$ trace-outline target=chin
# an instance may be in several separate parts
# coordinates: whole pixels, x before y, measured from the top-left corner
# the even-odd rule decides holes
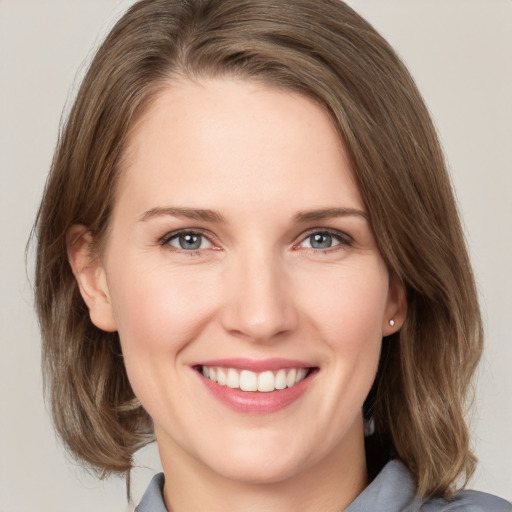
[[[208,460],[202,459],[215,473],[236,482],[251,484],[267,484],[278,483],[288,480],[309,467],[311,463],[304,452],[304,447],[294,447],[282,441],[279,443],[254,440],[244,445],[233,445],[223,451],[223,456],[219,457],[218,452],[209,454]]]
[[[238,483],[257,485],[266,484],[277,484],[288,480],[295,476],[299,471],[300,465],[296,463],[279,463],[275,460],[259,461],[235,461],[231,464],[226,464],[219,467],[210,468],[223,477]]]

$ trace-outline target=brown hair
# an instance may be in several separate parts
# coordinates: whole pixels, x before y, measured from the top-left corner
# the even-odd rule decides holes
[[[136,400],[125,372],[117,333],[102,332],[91,323],[66,256],[66,233],[72,224],[86,224],[98,241],[106,235],[124,145],[134,121],[163,88],[171,86],[173,77],[193,78],[227,76],[256,80],[307,95],[322,104],[332,119],[346,147],[382,255],[391,273],[405,284],[409,311],[403,329],[384,340],[378,375],[364,409],[375,421],[378,434],[411,470],[420,495],[448,495],[459,478],[472,475],[475,460],[471,452],[464,412],[469,385],[482,349],[482,329],[474,281],[444,159],[431,119],[411,76],[387,42],[361,17],[339,0],[143,0],[135,4],[115,26],[98,51],[83,82],[58,143],[35,228],[37,234],[36,301],[43,339],[43,369],[55,427],[71,451],[81,460],[105,473],[130,471],[134,451],[153,440],[151,419]]]

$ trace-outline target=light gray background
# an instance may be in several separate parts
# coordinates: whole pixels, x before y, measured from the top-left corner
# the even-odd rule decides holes
[[[39,363],[39,335],[31,301],[31,288],[24,266],[24,251],[55,144],[61,110],[74,91],[84,63],[93,48],[131,1],[107,0],[0,0],[0,276],[0,512],[131,511],[125,500],[124,482],[115,478],[101,483],[72,464],[55,438],[42,399]],[[435,119],[447,155],[464,220],[487,326],[487,347],[480,371],[477,399],[472,419],[475,447],[481,463],[471,486],[512,499],[512,428],[512,350],[510,320],[512,313],[512,2],[508,0],[352,0],[348,2],[371,21],[398,50],[414,74]],[[143,467],[134,474],[134,498],[138,501],[154,470],[160,467],[154,446],[139,454],[138,461]]]

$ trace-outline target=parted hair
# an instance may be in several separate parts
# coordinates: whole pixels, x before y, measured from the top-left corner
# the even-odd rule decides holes
[[[118,335],[94,327],[67,258],[66,233],[73,224],[86,225],[93,234],[98,252],[106,235],[127,139],[136,120],[164,88],[173,87],[173,80],[224,77],[256,81],[303,94],[322,105],[335,126],[346,149],[381,254],[391,274],[404,283],[409,313],[400,331],[384,339],[378,374],[364,408],[366,417],[372,418],[382,447],[405,463],[413,474],[420,496],[447,496],[473,473],[475,463],[465,417],[472,377],[482,350],[482,326],[472,271],[444,157],[430,115],[409,72],[388,43],[362,18],[340,0],[143,0],[134,4],[112,29],[94,57],[62,128],[34,229],[37,241],[35,299],[42,334],[43,374],[55,428],[74,457],[103,474],[130,472],[135,451],[154,440],[152,420],[134,396],[124,367]]]

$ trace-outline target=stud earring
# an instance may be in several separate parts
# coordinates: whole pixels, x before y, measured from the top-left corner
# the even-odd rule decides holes
[[[392,327],[396,326],[395,325],[395,321],[392,319],[390,320],[389,321],[389,325]]]

